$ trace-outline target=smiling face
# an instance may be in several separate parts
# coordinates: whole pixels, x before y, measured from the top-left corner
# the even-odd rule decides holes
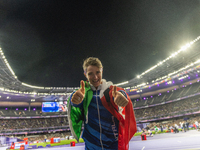
[[[96,88],[99,88],[97,87],[101,84],[102,76],[102,71],[103,73],[102,68],[98,68],[97,66],[89,65],[87,68],[85,73],[84,73],[86,77],[90,83],[91,84]]]

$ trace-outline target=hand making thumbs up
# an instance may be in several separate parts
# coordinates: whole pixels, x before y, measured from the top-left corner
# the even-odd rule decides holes
[[[114,103],[117,105],[121,107],[125,107],[127,105],[129,101],[128,100],[121,92],[117,91],[117,87],[115,86],[113,86],[113,89],[112,94],[114,98]]]
[[[83,101],[85,93],[85,84],[83,80],[81,80],[80,85],[81,83],[81,88],[74,93],[71,100],[73,102],[71,103],[78,104],[79,104]]]

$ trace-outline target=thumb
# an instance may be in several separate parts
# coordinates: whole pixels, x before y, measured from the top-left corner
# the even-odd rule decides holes
[[[81,88],[80,89],[83,94],[85,94],[85,84],[83,80],[81,80],[80,85],[81,83]]]
[[[117,91],[117,87],[115,86],[113,86],[113,90],[112,93],[113,97],[116,97]]]

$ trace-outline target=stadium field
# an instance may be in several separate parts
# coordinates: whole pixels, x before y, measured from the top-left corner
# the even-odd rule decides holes
[[[133,137],[130,142],[129,145],[130,146],[129,150],[200,150],[200,141],[199,143],[200,136],[200,132],[196,130],[191,130],[187,132],[171,133],[157,134],[152,137],[147,137],[147,140],[143,141],[142,141],[140,136]],[[44,148],[41,149],[45,150],[61,150],[65,149],[70,150],[85,150],[84,143],[79,143],[81,144],[76,144],[76,146],[74,147],[60,147]]]

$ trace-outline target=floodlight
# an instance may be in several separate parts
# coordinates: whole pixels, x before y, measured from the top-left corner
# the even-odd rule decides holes
[[[127,84],[129,82],[127,81],[125,82],[124,82],[116,84],[116,86],[123,85]]]

